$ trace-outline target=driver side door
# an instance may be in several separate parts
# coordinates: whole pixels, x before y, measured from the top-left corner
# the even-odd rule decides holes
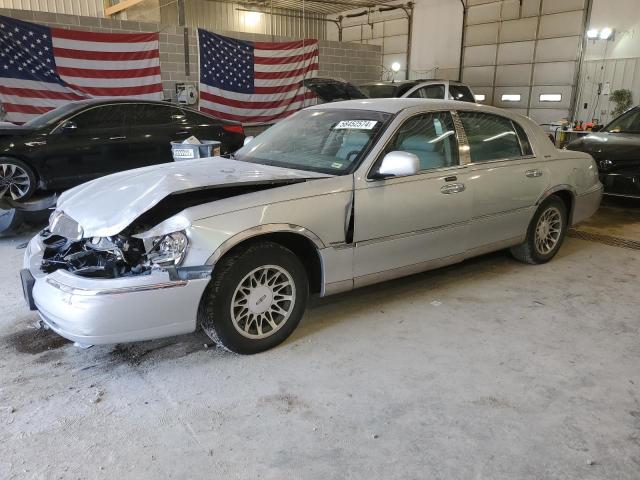
[[[355,221],[354,226],[354,285],[360,286],[421,271],[461,260],[467,247],[467,238],[470,216],[471,193],[468,187],[466,167],[460,164],[456,129],[450,112],[428,112],[415,115],[405,120],[382,151],[371,171],[375,172],[385,154],[395,150],[416,154],[420,163],[420,170],[416,175],[378,179],[372,178],[371,174],[356,185],[354,200]]]

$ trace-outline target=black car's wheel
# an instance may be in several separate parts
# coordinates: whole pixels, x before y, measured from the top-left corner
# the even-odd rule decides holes
[[[0,199],[7,197],[14,201],[25,201],[32,195],[36,187],[36,179],[32,169],[22,161],[4,157],[0,157]]]
[[[560,248],[565,238],[567,226],[567,211],[564,202],[556,196],[552,195],[543,202],[539,207],[529,225],[525,242],[520,245],[511,248],[511,253],[516,259],[525,263],[534,264],[539,264],[546,263],[554,257]]]
[[[236,353],[245,354],[257,353],[271,348],[281,343],[291,334],[298,324],[304,312],[308,297],[308,280],[304,266],[295,254],[281,245],[270,242],[260,242],[222,259],[215,267],[213,277],[202,298],[198,314],[200,323],[206,333],[217,343]]]
[[[0,235],[7,235],[12,234],[17,232],[20,226],[24,224],[23,212],[15,209],[8,210],[0,210]]]

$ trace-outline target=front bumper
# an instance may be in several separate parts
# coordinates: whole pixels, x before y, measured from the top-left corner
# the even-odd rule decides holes
[[[627,172],[623,171],[607,173],[599,173],[600,180],[604,186],[604,194],[607,195],[634,198],[640,198],[640,173],[637,168],[634,172]]]
[[[23,267],[29,270],[34,279],[33,292],[33,302],[45,324],[62,336],[80,344],[108,344],[146,340],[193,332],[197,324],[197,311],[201,297],[208,283],[208,277],[185,280],[171,280],[166,272],[155,272],[151,274],[113,279],[97,279],[79,277],[61,269],[49,274],[43,274],[39,269],[42,253],[38,235],[28,244]]]

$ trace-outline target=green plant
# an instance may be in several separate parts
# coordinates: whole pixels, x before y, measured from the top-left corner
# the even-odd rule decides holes
[[[616,104],[615,108],[612,111],[612,115],[615,117],[619,116],[631,107],[633,103],[632,98],[632,92],[627,89],[620,89],[612,91],[608,99]]]

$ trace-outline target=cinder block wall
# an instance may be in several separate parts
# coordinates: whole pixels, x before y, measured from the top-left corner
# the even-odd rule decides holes
[[[0,9],[0,14],[23,20],[55,27],[98,32],[160,32],[159,44],[162,81],[165,99],[176,100],[175,82],[192,82],[197,84],[199,80],[197,38],[197,30],[188,28],[188,55],[185,55],[185,43],[184,28],[172,25],[118,20],[12,9]],[[333,41],[319,41],[319,57],[320,67],[319,76],[337,78],[357,83],[381,79],[381,47],[376,45],[363,45]],[[217,33],[249,41],[292,41],[291,37],[274,37],[267,35],[219,31]],[[187,58],[189,66],[189,76],[185,72]]]

